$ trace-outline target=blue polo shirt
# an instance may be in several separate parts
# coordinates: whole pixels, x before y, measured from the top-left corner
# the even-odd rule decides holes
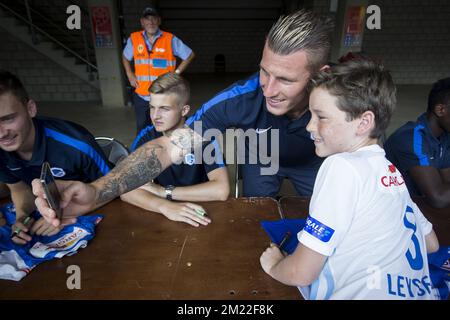
[[[415,166],[431,166],[440,169],[444,169],[450,167],[450,135],[447,131],[437,138],[433,135],[427,121],[426,112],[418,118],[416,122],[409,122],[404,125],[395,131],[387,140],[384,145],[386,156],[400,171],[404,178],[411,195],[422,195],[419,189],[409,174],[409,169]]]
[[[268,112],[262,90],[259,81],[259,72],[248,78],[237,82],[221,92],[200,107],[194,115],[185,122],[194,129],[194,121],[202,121],[203,132],[208,129],[215,128],[223,132],[228,128],[234,127],[244,129],[257,129],[261,132],[267,132],[268,146],[268,154],[270,155],[271,137],[270,130],[279,129],[279,141],[274,142],[279,145],[279,160],[280,170],[278,176],[290,178],[297,190],[303,190],[302,195],[311,195],[316,175],[323,160],[315,154],[315,147],[310,133],[306,131],[306,127],[311,117],[310,111],[306,112],[302,117],[292,120],[285,116],[276,116]],[[248,194],[272,195],[273,191],[265,192],[265,183],[255,185],[256,191],[251,190]],[[245,179],[243,185],[252,183],[251,179]],[[153,127],[149,126],[143,130],[153,131]],[[246,158],[249,152],[247,144]],[[264,162],[257,158],[258,163]],[[248,160],[244,166],[248,166]]]
[[[189,186],[209,181],[207,174],[218,168],[221,168],[225,166],[220,149],[216,141],[213,141],[208,149],[206,145],[203,149],[203,152],[209,152],[210,151],[213,163],[209,164],[204,161],[203,157],[200,159],[196,159],[194,154],[190,154],[186,155],[182,163],[178,164],[174,164],[165,169],[158,177],[154,179],[154,182],[164,187],[169,185],[180,186]],[[134,142],[132,146],[132,151],[133,151],[145,143],[162,136],[162,133],[155,131],[152,125],[143,129]],[[200,157],[203,155],[197,155]]]
[[[35,140],[32,157],[30,161],[26,161],[19,158],[15,152],[6,152],[0,149],[0,181],[9,184],[13,184],[22,181],[31,186],[32,179],[39,178],[43,162],[48,161],[53,174],[56,179],[71,180],[77,180],[85,182],[90,182],[95,180],[106,174],[110,171],[110,166],[100,147],[96,143],[94,137],[83,127],[74,123],[57,119],[50,118],[36,117],[33,121],[35,128]]]

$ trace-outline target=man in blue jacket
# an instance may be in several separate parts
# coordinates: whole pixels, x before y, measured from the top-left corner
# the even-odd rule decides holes
[[[414,196],[424,196],[426,201],[433,207],[441,208],[450,206],[450,78],[440,80],[433,84],[429,94],[427,112],[421,115],[416,122],[410,121],[395,131],[384,144],[387,158],[398,167],[404,178],[410,194]]]
[[[57,179],[74,180],[80,180],[84,182],[91,182],[108,173],[110,169],[110,165],[94,138],[86,129],[74,123],[56,119],[36,117],[37,109],[36,103],[30,99],[20,80],[14,75],[6,71],[0,71],[0,181],[6,184],[9,188],[16,212],[16,223],[12,231],[17,231],[13,238],[16,243],[23,244],[32,239],[28,233],[40,235],[54,235],[60,230],[51,226],[42,219],[31,221],[25,226],[22,222],[35,210],[34,197],[31,190],[31,180],[39,178],[43,162],[49,162],[53,176]]]

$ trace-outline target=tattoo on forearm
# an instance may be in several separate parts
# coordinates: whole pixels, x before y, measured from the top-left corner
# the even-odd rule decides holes
[[[183,149],[184,150],[188,149],[192,149],[192,146],[194,137],[194,133],[191,129],[190,131],[184,130],[186,131],[180,132],[180,131],[173,133],[169,136],[170,140],[171,143],[179,148]]]
[[[108,175],[100,179],[99,183],[103,183],[96,199],[96,204],[102,204],[136,188],[141,186],[158,176],[162,170],[162,166],[157,153],[158,149],[164,149],[161,145],[153,144],[145,144],[138,149],[115,167]],[[182,157],[185,153],[190,152],[196,144],[201,146],[202,138],[188,127],[175,130],[166,136],[170,139],[170,143],[174,145],[178,148],[180,153],[179,157]]]
[[[103,203],[113,199],[125,193],[135,189],[148,182],[159,175],[162,170],[162,166],[156,151],[158,149],[162,149],[163,147],[159,145],[144,145],[139,148],[126,159],[118,164],[108,175],[101,179],[106,179],[106,182],[101,189],[97,198],[97,204]]]
[[[193,149],[201,145],[202,141],[202,137],[193,130],[187,126],[183,127],[185,128],[175,130],[166,136],[170,139],[171,144],[175,146],[179,149],[180,157],[187,153],[192,152]]]

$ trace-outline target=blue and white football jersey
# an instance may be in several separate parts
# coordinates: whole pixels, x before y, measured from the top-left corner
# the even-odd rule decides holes
[[[387,160],[383,149],[377,145],[372,145],[361,148],[355,152],[335,154],[326,159],[319,170],[310,205],[310,215],[303,230],[298,233],[299,242],[311,249],[328,257],[320,276],[310,286],[299,288],[305,298],[312,299],[434,299],[439,298],[438,291],[433,288],[428,265],[425,236],[432,231],[432,226],[409,196],[403,177],[393,164]]]

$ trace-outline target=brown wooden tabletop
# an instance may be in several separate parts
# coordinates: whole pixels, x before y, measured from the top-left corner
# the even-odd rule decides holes
[[[441,246],[450,246],[450,208],[440,209],[435,209],[426,204],[423,198],[415,197],[413,199],[422,211],[426,218],[433,224],[433,228],[437,235]],[[286,218],[306,218],[309,212],[309,198],[289,196],[290,197],[284,197],[280,199],[280,208],[282,216]]]
[[[260,220],[276,220],[280,218],[277,201],[269,198],[241,198],[220,202],[201,203],[213,221],[209,226],[195,228],[183,223],[173,222],[158,214],[150,213],[116,199],[96,212],[105,215],[104,220],[97,226],[95,238],[91,240],[88,246],[72,256],[46,262],[39,265],[28,275],[19,282],[0,280],[0,298],[15,299],[273,299],[302,299],[296,287],[286,286],[274,280],[264,273],[259,264],[259,257],[269,243],[269,238],[260,225]],[[81,289],[68,290],[66,282],[71,275],[65,272],[70,265],[79,266],[81,271]]]

